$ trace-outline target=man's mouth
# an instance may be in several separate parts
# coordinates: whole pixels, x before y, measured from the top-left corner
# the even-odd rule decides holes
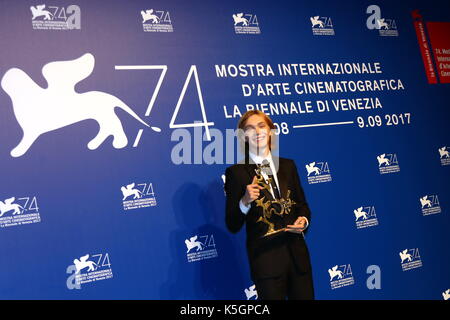
[[[266,139],[266,135],[265,134],[263,135],[255,136],[253,140],[256,142],[260,142],[265,140]]]

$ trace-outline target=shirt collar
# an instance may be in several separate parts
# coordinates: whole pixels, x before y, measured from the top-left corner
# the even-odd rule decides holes
[[[266,157],[265,157],[257,155],[251,152],[249,152],[249,154],[251,158],[255,164],[260,164],[266,159],[268,160],[271,165],[272,163],[272,156],[270,152],[270,150],[268,154]]]

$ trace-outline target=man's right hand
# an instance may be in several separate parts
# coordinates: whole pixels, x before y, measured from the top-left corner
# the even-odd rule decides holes
[[[260,190],[265,189],[257,183],[257,176],[255,175],[252,181],[252,183],[246,186],[246,191],[242,199],[243,205],[247,206],[252,202],[258,198],[260,194]]]

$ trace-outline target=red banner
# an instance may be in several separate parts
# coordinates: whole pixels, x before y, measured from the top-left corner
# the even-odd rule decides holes
[[[440,83],[450,83],[450,22],[427,22],[426,25],[431,45],[434,55],[435,63],[439,77]]]
[[[417,9],[411,13],[414,19],[414,25],[422,57],[428,82],[428,83],[433,84],[439,83],[436,74],[432,59],[432,54],[429,46],[425,28],[425,24],[424,24],[421,16]]]

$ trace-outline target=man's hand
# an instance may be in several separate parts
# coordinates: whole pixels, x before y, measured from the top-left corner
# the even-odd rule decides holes
[[[243,205],[247,206],[252,202],[258,198],[260,194],[260,190],[264,188],[263,187],[257,184],[257,179],[256,175],[255,175],[252,181],[252,183],[246,186],[246,191],[242,199]]]
[[[297,218],[293,225],[289,225],[286,227],[286,231],[296,233],[302,233],[306,228],[307,223],[307,219],[305,217],[301,216]]]

